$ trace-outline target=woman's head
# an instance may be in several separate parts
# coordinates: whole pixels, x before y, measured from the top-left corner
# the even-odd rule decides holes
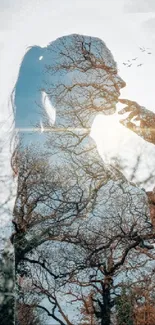
[[[59,38],[51,43],[46,48],[36,47],[32,47],[26,54],[22,62],[18,78],[15,89],[15,99],[17,127],[30,127],[30,123],[34,124],[38,124],[42,118],[44,110],[42,99],[42,93],[46,94],[52,105],[56,111],[56,123],[61,126],[68,126],[77,127],[82,126],[89,127],[95,115],[99,112],[110,114],[115,112],[117,102],[120,94],[120,89],[126,85],[118,75],[116,63],[111,53],[102,40],[92,37],[74,34]]]

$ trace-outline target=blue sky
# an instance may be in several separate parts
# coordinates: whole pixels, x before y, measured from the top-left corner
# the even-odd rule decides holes
[[[6,0],[0,2],[0,49],[1,55],[0,68],[1,72],[0,81],[3,85],[3,90],[0,105],[4,102],[12,89],[12,85],[16,80],[20,62],[26,50],[27,46],[34,45],[44,46],[51,41],[60,36],[75,32],[100,37],[105,41],[120,65],[120,71],[123,76],[128,82],[127,88],[124,93],[131,97],[131,94],[138,99],[146,85],[142,79],[143,75],[146,74],[145,67],[147,70],[147,78],[152,79],[151,75],[153,59],[145,56],[141,59],[146,63],[137,73],[136,80],[132,77],[135,73],[134,69],[123,69],[122,61],[129,59],[133,56],[142,54],[138,50],[138,46],[152,47],[154,38],[153,33],[154,29],[153,24],[155,20],[155,8],[154,1],[147,1],[115,0],[84,0],[74,1],[68,0],[64,1],[60,0],[55,1],[47,0],[38,1],[36,0],[21,1],[17,0]],[[149,96],[143,96],[143,105],[147,102],[150,108],[151,96],[151,82],[148,88]],[[133,84],[133,79],[136,88],[131,90],[130,83]]]
[[[122,91],[122,97],[129,98],[137,101],[151,110],[155,110],[154,101],[155,52],[155,7],[154,0],[114,0],[55,0],[1,0],[0,5],[0,82],[1,86],[0,107],[0,119],[2,120],[6,118],[10,112],[8,105],[9,96],[16,81],[20,64],[28,46],[34,45],[45,46],[58,37],[72,33],[80,33],[99,37],[104,40],[109,48],[112,52],[116,61],[118,62],[119,72],[122,78],[126,81],[127,85]],[[138,56],[138,63],[144,63],[141,67],[137,68],[136,62],[129,69],[122,63]],[[151,56],[141,52],[139,47],[144,47],[151,48]]]
[[[155,78],[155,0],[50,0],[0,0],[0,72],[0,122],[7,119],[8,123],[5,124],[0,134],[2,138],[6,137],[6,133],[10,125],[10,121],[8,117],[11,111],[8,105],[9,98],[17,77],[21,60],[26,51],[27,47],[33,45],[45,46],[50,42],[61,36],[68,34],[75,33],[85,34],[99,37],[104,40],[113,54],[115,59],[118,63],[119,72],[121,76],[127,83],[127,87],[122,90],[122,97],[128,98],[136,101],[155,112],[154,96]],[[136,135],[130,134],[124,130],[120,137],[127,137],[127,142],[123,144],[126,151],[126,157],[132,157],[139,149],[139,145],[142,144],[143,157],[142,170],[143,172],[147,165],[149,169],[150,157],[148,153],[154,149],[153,145],[149,144],[144,146],[140,141]],[[11,172],[9,167],[10,163],[10,148],[8,142],[4,149],[5,159],[5,163],[0,170],[0,176],[8,167],[8,173]],[[129,68],[122,63],[138,56],[138,63],[144,64],[138,68],[136,62]],[[102,149],[104,135],[101,131],[97,139]],[[140,47],[150,48],[151,55],[141,52]],[[100,125],[103,130],[105,125],[100,118]],[[6,199],[6,191],[3,196],[2,200]],[[5,218],[1,223],[7,223]],[[0,192],[3,193],[3,188]]]
[[[154,103],[154,87],[155,65],[155,32],[155,5],[154,0],[114,0],[56,0],[58,1],[50,0],[1,0],[0,5],[0,82],[1,86],[0,107],[0,120],[5,119],[9,113],[8,102],[10,94],[17,78],[18,73],[21,60],[26,51],[27,47],[33,45],[45,46],[58,37],[72,33],[80,33],[99,37],[104,40],[109,48],[112,52],[118,64],[120,76],[127,82],[126,88],[122,90],[122,96],[137,101],[151,110],[155,110]],[[129,68],[123,65],[123,62],[130,60],[138,55],[138,63],[144,63],[138,69],[136,63]],[[151,56],[141,52],[139,48],[144,46],[151,49]]]
[[[72,33],[80,33],[99,37],[104,40],[113,54],[115,59],[118,63],[119,72],[122,78],[126,81],[127,85],[122,91],[121,96],[137,101],[155,112],[154,99],[155,54],[155,4],[154,0],[64,0],[43,0],[1,0],[0,5],[0,83],[1,87],[0,92],[0,121],[7,119],[8,123],[5,123],[4,127],[1,131],[1,137],[4,137],[4,133],[8,129],[10,120],[8,117],[11,111],[8,104],[11,92],[16,81],[20,65],[22,58],[26,51],[28,46],[34,45],[45,46],[50,42],[61,36]],[[129,69],[122,63],[138,56],[138,63],[143,63],[142,67],[138,68],[135,62]],[[136,136],[130,134],[131,139],[128,143],[129,152],[134,153],[133,139],[138,141]],[[151,56],[141,52],[139,48],[144,46],[151,49]],[[98,134],[98,141],[102,143],[103,135]],[[4,147],[7,154],[9,151],[9,145]],[[154,147],[148,145],[149,150]],[[9,153],[7,165],[9,165]]]

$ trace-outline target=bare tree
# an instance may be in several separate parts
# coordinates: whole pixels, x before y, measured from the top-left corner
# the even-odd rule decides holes
[[[7,121],[5,119],[2,123],[0,123],[1,130],[0,151],[0,207],[1,222],[0,243],[0,323],[3,325],[7,324],[9,325],[13,325],[14,323],[15,300],[14,287],[14,249],[9,239],[12,229],[11,222],[11,218],[12,212],[11,210],[14,198],[13,184],[12,179],[9,157],[11,156],[9,149],[10,137],[11,131],[7,123],[8,122],[10,125],[10,115]]]
[[[93,322],[99,322],[99,324],[110,324],[112,312],[115,302],[114,296],[118,294],[122,284],[122,278],[134,277],[140,270],[145,268],[154,258],[154,254],[150,253],[154,247],[153,244],[155,236],[152,232],[152,225],[150,221],[148,208],[146,202],[146,194],[137,188],[125,183],[123,184],[116,184],[112,181],[107,183],[96,191],[96,196],[89,195],[90,202],[93,199],[91,206],[84,218],[71,218],[66,227],[66,223],[61,223],[61,236],[54,237],[50,236],[34,250],[25,253],[23,260],[24,264],[24,273],[21,268],[22,277],[27,281],[27,274],[31,274],[32,288],[34,293],[47,298],[51,304],[51,308],[47,308],[40,303],[37,306],[61,324],[75,324],[82,320],[82,310],[88,313],[87,318]],[[66,313],[64,304],[61,299],[62,295],[67,300],[71,311],[74,306],[80,313],[76,312],[74,320]],[[89,308],[86,310],[89,298]],[[139,255],[139,262],[136,261]]]

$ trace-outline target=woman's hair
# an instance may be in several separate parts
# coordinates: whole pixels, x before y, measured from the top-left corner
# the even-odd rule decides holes
[[[11,165],[13,172],[14,177],[18,174],[18,170],[19,160],[18,162],[19,146],[20,146],[19,141],[18,134],[16,130],[16,120],[17,106],[16,99],[19,94],[20,97],[20,93],[23,87],[23,91],[27,92],[26,86],[24,90],[24,87],[23,82],[26,74],[28,75],[29,73],[32,69],[34,64],[36,65],[38,55],[42,54],[43,49],[36,45],[34,46],[28,47],[25,54],[22,59],[19,68],[19,72],[17,78],[17,80],[14,86],[10,96],[10,101],[12,110],[13,120],[11,129],[10,144],[10,149],[12,153],[11,158]],[[34,55],[36,51],[37,55]],[[31,56],[31,60],[29,60],[30,58]],[[34,77],[33,80],[34,82]],[[14,129],[13,127],[14,124]]]

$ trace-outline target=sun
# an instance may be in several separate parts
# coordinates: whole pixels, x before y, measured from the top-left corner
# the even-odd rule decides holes
[[[116,112],[115,114],[111,115],[107,115],[99,114],[95,119],[93,123],[91,133],[91,137],[95,140],[100,155],[105,158],[110,159],[118,156],[121,147],[124,141],[124,136],[125,128],[119,123],[120,117]]]

